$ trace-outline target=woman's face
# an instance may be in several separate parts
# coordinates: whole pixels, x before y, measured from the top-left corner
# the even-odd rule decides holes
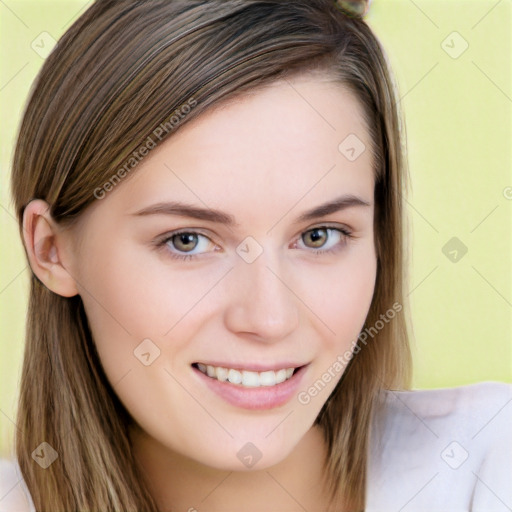
[[[369,139],[360,108],[353,96],[335,82],[303,77],[290,81],[283,81],[203,114],[154,149],[138,165],[131,176],[86,210],[72,232],[70,272],[76,281],[104,370],[113,388],[141,430],[140,434],[162,449],[226,471],[269,467],[284,459],[308,431],[341,376],[371,303],[376,275],[373,221],[374,182]]]

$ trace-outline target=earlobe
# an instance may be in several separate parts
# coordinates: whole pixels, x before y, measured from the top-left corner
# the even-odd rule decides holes
[[[78,294],[75,281],[69,273],[62,260],[64,252],[64,236],[58,225],[51,216],[48,203],[39,199],[34,199],[26,206],[23,216],[23,239],[30,265],[37,278],[49,289],[60,296],[71,297]]]

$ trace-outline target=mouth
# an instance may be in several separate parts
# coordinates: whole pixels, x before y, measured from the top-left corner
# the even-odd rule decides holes
[[[238,408],[252,410],[269,410],[283,406],[291,400],[296,394],[310,363],[299,366],[289,363],[269,366],[253,365],[242,368],[238,367],[230,368],[226,362],[221,366],[200,362],[192,363],[192,368],[198,379],[198,382],[230,405]]]
[[[230,368],[223,366],[215,366],[203,363],[197,362],[192,364],[192,366],[208,377],[215,380],[232,384],[242,387],[251,388],[268,387],[272,387],[282,383],[292,378],[295,373],[304,366],[280,368],[275,370],[253,371],[237,368]]]

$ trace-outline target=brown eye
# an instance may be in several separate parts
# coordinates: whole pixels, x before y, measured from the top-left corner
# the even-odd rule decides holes
[[[344,248],[353,237],[352,232],[345,228],[324,226],[318,226],[304,232],[298,240],[299,248],[305,249],[309,249],[309,252],[317,255],[330,253]]]
[[[209,237],[198,232],[192,231],[177,231],[179,232],[170,233],[158,241],[157,247],[165,247],[166,253],[173,258],[185,260],[189,260],[201,257],[207,253],[215,251],[215,245]]]
[[[175,248],[180,251],[185,252],[191,251],[195,249],[198,243],[198,235],[194,233],[189,233],[183,232],[173,236],[169,239],[168,243],[172,243]]]
[[[327,233],[328,230],[325,228],[315,228],[304,233],[301,237],[306,246],[314,248],[318,248],[323,246],[328,238]],[[311,241],[311,245],[307,244]]]

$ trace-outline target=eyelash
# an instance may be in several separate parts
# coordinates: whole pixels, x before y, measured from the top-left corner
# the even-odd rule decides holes
[[[338,231],[342,236],[342,240],[336,245],[329,249],[313,249],[309,252],[316,256],[327,254],[335,253],[346,245],[349,240],[354,238],[352,232],[345,228],[321,225],[309,229],[303,232],[297,241],[301,239],[303,234],[317,230]],[[157,242],[157,247],[164,249],[172,239],[172,238],[181,234],[188,234],[199,235],[209,239],[209,237],[204,234],[193,230],[182,229],[168,234],[164,238]],[[189,261],[202,255],[200,254],[178,254],[167,249],[167,252],[171,258],[183,261]]]

